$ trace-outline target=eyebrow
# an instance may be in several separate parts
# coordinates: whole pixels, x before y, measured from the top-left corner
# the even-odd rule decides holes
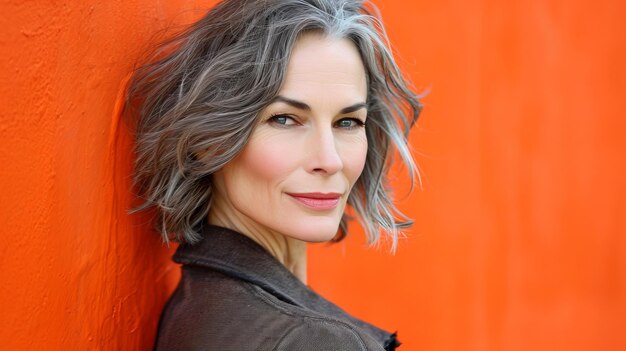
[[[273,99],[271,103],[278,102],[282,102],[289,105],[301,110],[310,111],[312,110],[310,106],[303,102],[279,95]],[[354,104],[344,108],[339,111],[339,114],[345,114],[357,111],[363,108],[367,108],[367,104],[364,102],[360,102],[355,104]]]

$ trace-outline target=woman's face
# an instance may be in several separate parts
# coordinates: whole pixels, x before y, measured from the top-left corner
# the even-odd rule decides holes
[[[335,236],[351,189],[363,170],[367,152],[367,141],[365,132],[367,87],[365,71],[357,49],[348,39],[331,39],[316,33],[302,35],[295,45],[289,62],[283,87],[272,103],[259,114],[259,121],[247,145],[240,154],[214,175],[215,195],[212,211],[220,211],[220,217],[226,216],[235,229],[263,230],[310,242],[328,241]]]

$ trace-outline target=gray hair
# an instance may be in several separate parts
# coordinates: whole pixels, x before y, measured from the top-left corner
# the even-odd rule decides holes
[[[127,94],[127,106],[134,106],[130,114],[136,116],[136,158],[134,178],[137,192],[143,202],[136,210],[156,209],[156,225],[166,243],[171,239],[192,244],[200,239],[199,229],[206,220],[212,201],[212,175],[236,156],[245,146],[256,124],[258,113],[266,107],[279,92],[284,79],[289,57],[296,41],[303,32],[317,31],[333,38],[348,38],[358,47],[366,71],[368,86],[368,118],[366,134],[369,145],[364,170],[351,192],[347,202],[355,210],[371,244],[378,241],[381,229],[389,235],[395,250],[399,231],[411,225],[412,221],[398,210],[393,203],[387,180],[393,154],[397,152],[409,171],[412,186],[417,170],[407,144],[408,132],[419,116],[421,105],[394,61],[385,31],[375,6],[371,3],[355,0],[223,0],[193,25],[159,46],[149,63],[135,70]],[[348,216],[343,215],[336,242],[346,235]]]

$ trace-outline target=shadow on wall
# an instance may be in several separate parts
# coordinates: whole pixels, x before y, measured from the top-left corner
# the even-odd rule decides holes
[[[113,116],[115,122],[111,123],[110,142],[111,158],[109,164],[113,179],[110,224],[111,242],[102,247],[108,252],[103,253],[104,260],[111,264],[104,264],[102,268],[107,271],[103,278],[108,279],[112,284],[108,291],[110,301],[107,306],[114,308],[109,315],[95,320],[103,320],[105,330],[110,328],[110,333],[115,336],[111,341],[115,340],[115,349],[142,349],[153,343],[159,317],[162,307],[174,288],[180,276],[178,265],[171,262],[170,258],[177,245],[172,243],[168,249],[162,242],[160,236],[152,227],[153,213],[147,212],[129,214],[129,209],[138,204],[139,199],[135,198],[132,192],[132,182],[131,178],[133,158],[132,148],[133,144],[132,132],[121,116],[121,93],[117,99]],[[99,345],[108,345],[107,341],[103,340]],[[108,338],[107,333],[102,333],[102,338]]]

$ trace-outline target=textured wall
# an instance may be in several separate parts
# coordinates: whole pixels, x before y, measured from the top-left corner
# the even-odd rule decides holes
[[[169,253],[151,234],[144,217],[128,217],[126,211],[130,204],[128,174],[130,162],[128,134],[113,111],[120,83],[130,70],[135,59],[154,32],[166,26],[187,21],[198,14],[195,2],[183,1],[156,2],[150,1],[93,1],[73,2],[41,2],[5,1],[0,4],[1,52],[0,111],[0,208],[3,244],[1,249],[0,290],[0,350],[87,350],[91,349],[124,350],[148,349],[152,343],[158,314],[178,272],[169,263]]]
[[[424,190],[416,192],[401,204],[417,221],[395,257],[363,247],[361,233],[355,230],[347,242],[330,247],[316,244],[310,255],[310,283],[318,290],[353,313],[386,328],[399,331],[405,350],[626,350],[626,239],[626,184],[626,121],[620,101],[626,93],[626,32],[622,18],[626,5],[617,1],[520,0],[516,2],[480,1],[379,1],[403,66],[418,87],[430,89],[421,125],[411,138],[424,175]],[[131,1],[31,2],[11,0],[0,3],[0,220],[4,241],[0,251],[0,349],[33,350],[135,350],[151,348],[158,312],[177,278],[177,268],[169,263],[170,252],[155,239],[143,217],[127,217],[130,137],[117,117],[115,103],[121,83],[155,30],[196,18],[211,1]]]

